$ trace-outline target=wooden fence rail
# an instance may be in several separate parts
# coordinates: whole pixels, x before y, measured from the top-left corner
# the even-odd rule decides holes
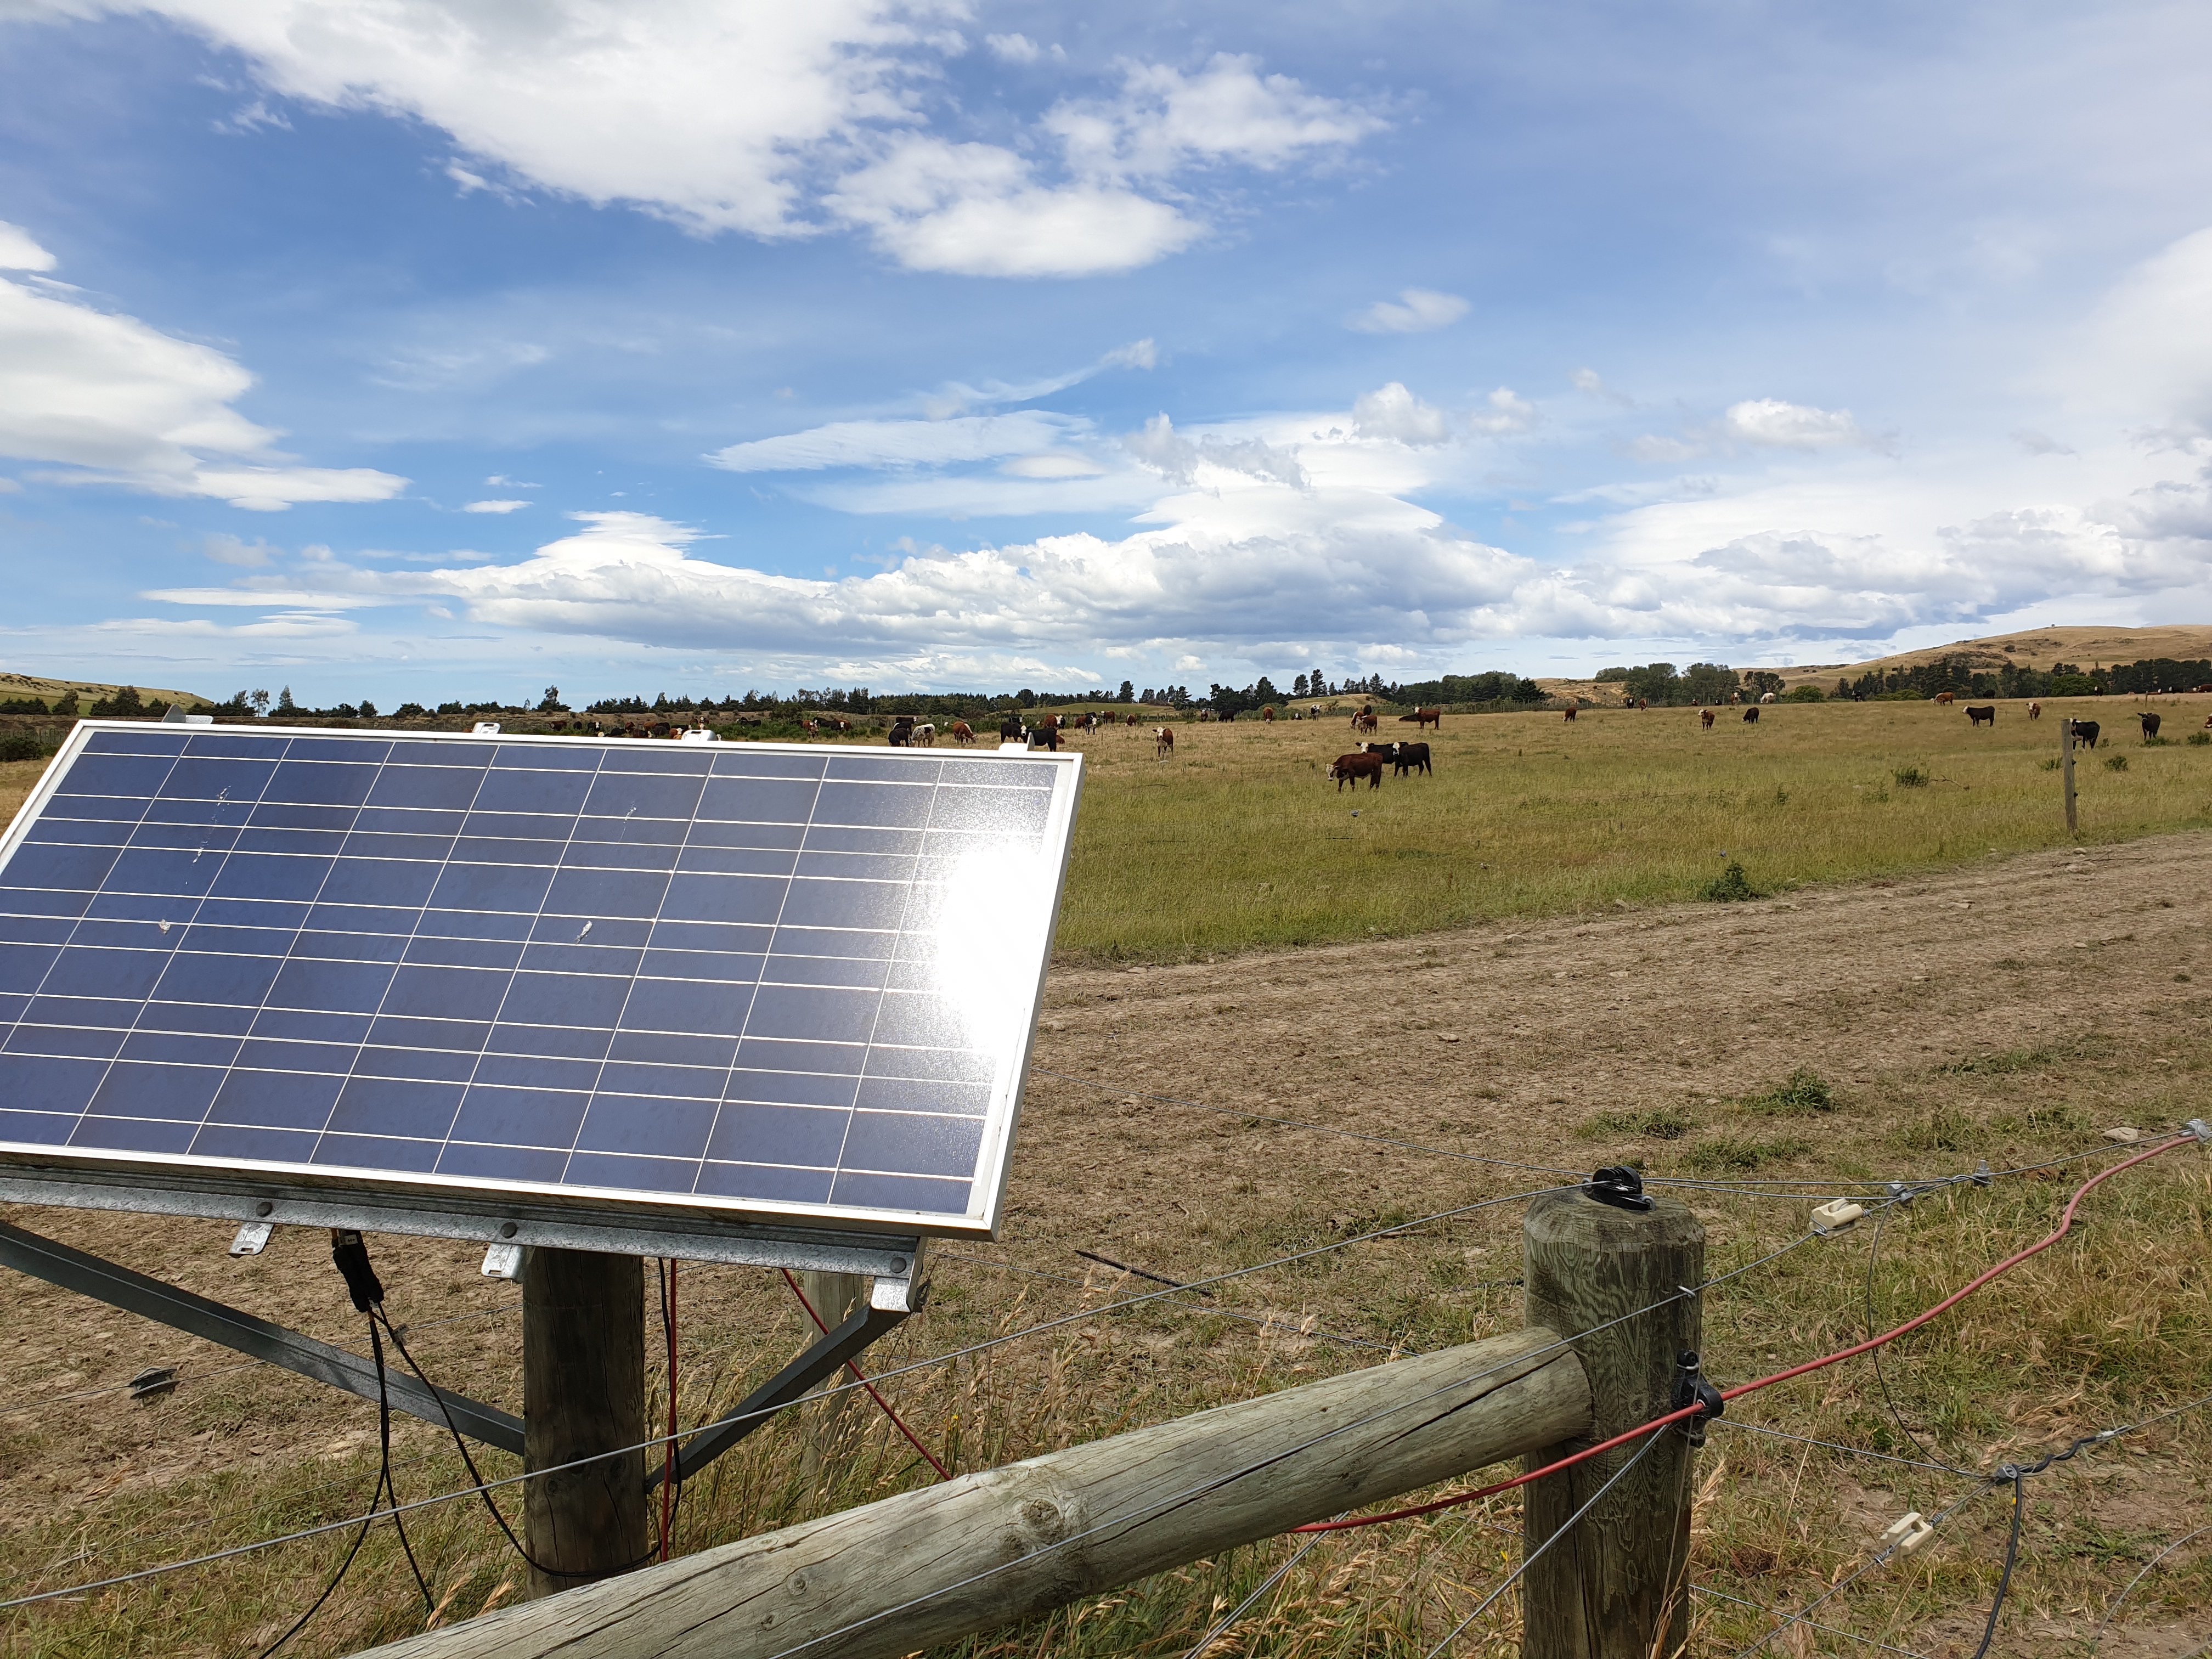
[[[1584,1435],[1591,1425],[1591,1394],[1581,1358],[1547,1329],[1533,1329],[1395,1361],[946,1482],[507,1609],[373,1650],[382,1659],[851,1659],[899,1655],[987,1630],[1320,1518],[1361,1507]]]

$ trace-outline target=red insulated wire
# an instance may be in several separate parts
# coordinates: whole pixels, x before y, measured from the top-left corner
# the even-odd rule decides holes
[[[1864,1341],[1723,1391],[1722,1399],[1729,1401],[1874,1351],[1932,1321],[1992,1280],[2058,1242],[2070,1231],[2077,1208],[2092,1190],[2112,1176],[2194,1140],[2193,1135],[2184,1134],[2100,1171],[2075,1191],[2056,1228],[2042,1239],[1999,1262],[1939,1303],[1888,1331]],[[1299,1534],[1358,1528],[1425,1515],[1515,1488],[1594,1457],[1698,1413],[1702,1407],[1689,1405],[1537,1469],[1477,1490],[1378,1515],[1310,1523],[1290,1529]]]
[[[943,1463],[920,1440],[854,1362],[846,1361],[845,1368],[942,1480],[952,1479]],[[782,1269],[783,1276],[817,1328],[826,1334],[829,1328],[807,1298],[789,1269]]]

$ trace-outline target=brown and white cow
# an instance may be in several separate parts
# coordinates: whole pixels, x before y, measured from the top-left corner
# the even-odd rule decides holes
[[[1164,725],[1153,728],[1157,759],[1172,758],[1175,749],[1175,734],[1170,727]]]
[[[2027,709],[2028,718],[2032,720],[2039,719],[2042,712],[2042,706],[2039,701],[2030,701]]]
[[[975,733],[972,727],[965,720],[956,720],[950,726],[950,734],[957,745],[964,747],[974,742]]]
[[[1710,729],[1714,726],[1717,716],[1713,709],[1705,709],[1700,711],[1701,722],[1704,728]]]
[[[913,746],[933,747],[936,737],[936,728],[933,723],[921,723],[913,727],[909,741]]]
[[[1338,757],[1330,768],[1328,776],[1336,782],[1340,793],[1348,781],[1356,789],[1360,778],[1365,778],[1371,790],[1379,788],[1386,757],[1379,754],[1355,752]]]

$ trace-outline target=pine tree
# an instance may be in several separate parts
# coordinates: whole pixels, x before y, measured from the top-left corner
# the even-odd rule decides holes
[[[279,714],[295,712],[298,707],[294,701],[293,695],[288,684],[280,690],[275,707],[276,712]]]

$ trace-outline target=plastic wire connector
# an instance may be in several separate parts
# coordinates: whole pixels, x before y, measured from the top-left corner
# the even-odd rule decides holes
[[[371,1264],[362,1234],[354,1229],[332,1229],[332,1259],[345,1281],[355,1310],[366,1314],[381,1304],[385,1291]]]
[[[1863,1205],[1844,1199],[1838,1199],[1814,1207],[1811,1212],[1811,1220],[1815,1231],[1824,1233],[1832,1232],[1850,1226],[1865,1214]]]
[[[1914,1510],[1907,1513],[1887,1529],[1883,1534],[1885,1550],[1912,1553],[1934,1534],[1935,1528],[1919,1511]]]
[[[1718,1389],[1702,1375],[1700,1354],[1695,1350],[1682,1350],[1678,1357],[1676,1380],[1671,1404],[1678,1411],[1685,1407],[1697,1407],[1695,1413],[1676,1424],[1692,1448],[1704,1446],[1705,1424],[1723,1415],[1727,1405]]]
[[[1641,1176],[1632,1169],[1624,1166],[1598,1168],[1581,1189],[1586,1197],[1613,1206],[1634,1211],[1650,1211],[1655,1201],[1644,1193]]]

